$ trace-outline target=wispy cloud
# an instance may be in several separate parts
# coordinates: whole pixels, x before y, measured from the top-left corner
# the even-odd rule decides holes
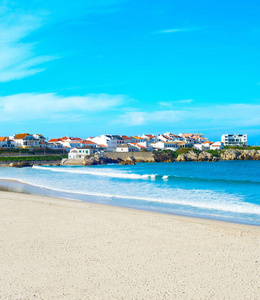
[[[197,31],[202,29],[199,27],[191,27],[189,28],[178,28],[166,29],[153,32],[156,34],[167,34],[171,33],[186,32]]]
[[[45,56],[37,56],[35,53],[35,43],[24,42],[23,40],[33,32],[40,28],[44,24],[44,20],[39,14],[29,15],[17,13],[13,13],[5,17],[0,18],[0,82],[5,82],[30,76],[46,69],[41,65],[56,58],[55,56],[43,55]]]
[[[74,0],[76,1],[52,0],[42,0],[36,1],[30,0],[24,1],[0,0],[0,82],[7,82],[13,80],[21,79],[46,70],[46,63],[52,60],[59,58],[59,55],[53,55],[39,54],[41,50],[37,44],[39,40],[31,42],[26,41],[27,38],[45,25],[50,25],[70,19],[77,19],[87,14],[103,14],[117,11],[123,0],[106,0],[84,1]]]
[[[183,125],[191,124],[198,127],[205,128],[218,126],[227,127],[227,126],[237,128],[245,127],[260,126],[260,105],[240,104],[234,104],[230,105],[221,105],[197,107],[187,107],[184,109],[168,110],[150,111],[152,112],[142,111],[132,111],[124,113],[123,115],[119,117],[117,122],[130,126],[155,124],[162,125],[164,124],[169,125],[169,124],[173,125],[177,123]]]
[[[46,120],[69,121],[76,116],[80,115],[86,122],[87,118],[86,113],[91,114],[91,113],[100,112],[112,109],[120,105],[125,101],[127,101],[127,97],[122,95],[95,94],[91,94],[83,96],[74,96],[66,97],[58,95],[54,93],[41,94],[29,93],[22,94],[18,94],[4,97],[0,97],[0,116],[1,114],[0,122],[13,121],[42,120]]]
[[[172,107],[177,104],[189,104],[193,102],[193,99],[185,99],[181,100],[171,101],[158,102],[159,105],[167,107]]]

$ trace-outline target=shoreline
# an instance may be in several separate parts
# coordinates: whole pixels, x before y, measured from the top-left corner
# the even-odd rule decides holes
[[[196,214],[188,213],[181,213],[164,210],[160,209],[154,210],[151,208],[139,208],[134,206],[128,205],[120,205],[112,203],[108,201],[103,201],[104,198],[106,199],[110,197],[105,197],[95,195],[91,195],[79,194],[71,192],[64,192],[26,183],[22,181],[9,179],[0,179],[0,191],[12,192],[31,195],[40,196],[51,198],[55,198],[63,200],[73,201],[77,201],[85,203],[94,204],[106,205],[112,207],[116,207],[126,209],[131,209],[139,211],[149,212],[180,217],[205,220],[235,224],[239,224],[247,226],[253,226],[260,227],[259,222],[249,221],[244,221],[221,217],[217,218],[209,215],[208,216]]]
[[[106,205],[9,192],[0,192],[1,218],[0,226],[1,250],[0,262],[2,287],[0,291],[0,296],[5,299],[151,299],[258,299],[260,284],[259,274],[260,270],[260,228],[255,226],[176,216]]]

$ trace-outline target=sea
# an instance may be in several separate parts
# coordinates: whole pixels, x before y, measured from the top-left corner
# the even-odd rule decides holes
[[[85,167],[79,166],[34,166],[30,168],[0,168],[0,188],[21,192],[51,196],[136,209],[171,214],[255,225],[260,226],[260,161],[221,161],[217,162],[183,162],[161,163],[138,163],[134,165],[119,165],[115,164]]]

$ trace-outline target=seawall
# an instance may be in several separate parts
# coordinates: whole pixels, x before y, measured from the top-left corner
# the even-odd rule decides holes
[[[120,159],[124,160],[129,157],[133,157],[137,160],[149,161],[153,161],[153,153],[151,152],[115,152],[106,152],[104,153],[108,158],[113,159]]]

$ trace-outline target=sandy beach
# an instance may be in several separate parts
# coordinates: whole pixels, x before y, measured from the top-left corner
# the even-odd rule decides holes
[[[260,291],[260,228],[251,226],[174,216],[88,203],[7,192],[0,192],[1,217],[0,222],[0,299],[174,299],[259,299]]]

